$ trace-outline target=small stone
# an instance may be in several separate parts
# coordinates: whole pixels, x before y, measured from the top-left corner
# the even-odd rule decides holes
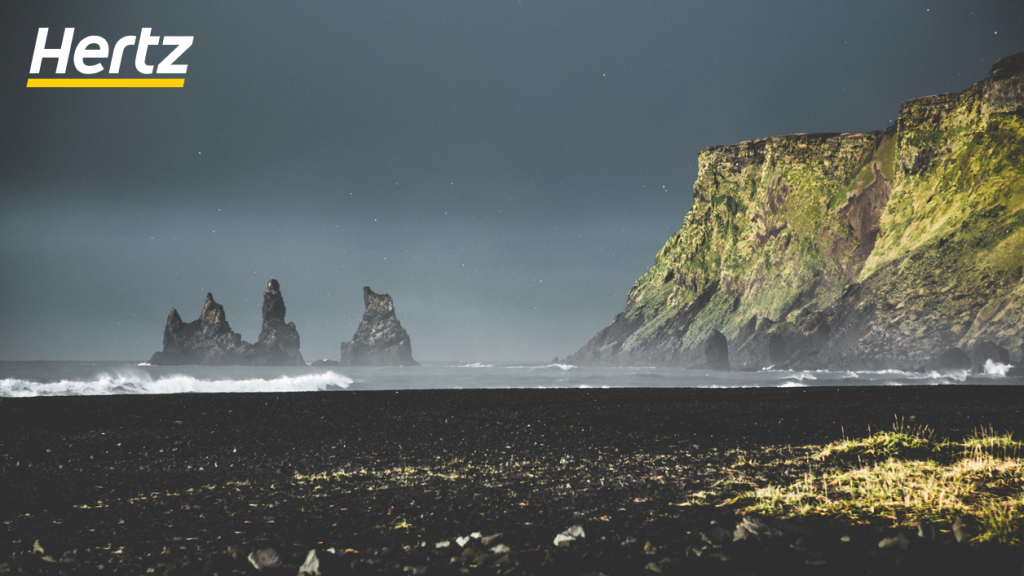
[[[840,538],[841,543],[842,542],[847,543],[851,541],[851,540],[850,536],[846,535],[845,535]]]
[[[910,543],[904,534],[900,533],[893,537],[882,539],[877,546],[881,549],[889,549],[898,547],[903,550],[907,550]]]
[[[971,536],[968,528],[961,517],[957,517],[952,526],[953,533],[957,541],[961,543],[970,540]]]
[[[490,549],[493,553],[498,554],[504,554],[511,551],[510,547],[504,544],[499,544]]]
[[[660,564],[653,562],[649,562],[644,569],[652,571],[659,574],[662,573],[662,568]]]
[[[482,544],[486,546],[494,542],[504,534],[502,533],[496,533],[480,538]]]
[[[709,557],[716,558],[723,562],[727,561],[731,558],[723,552],[718,550],[709,553]]]
[[[705,531],[701,532],[701,539],[711,544],[721,544],[732,539],[733,534],[721,526],[715,525]]]
[[[753,535],[748,531],[741,525],[737,525],[733,533],[733,542],[744,540],[749,536]]]
[[[761,537],[768,537],[781,536],[783,532],[771,526],[767,522],[760,518],[753,516],[745,516],[742,520],[742,527],[752,534]]]
[[[300,574],[305,574],[309,576],[319,576],[320,573],[319,568],[320,563],[315,549],[309,551],[304,563],[300,566],[299,571]]]
[[[272,548],[263,548],[251,553],[247,558],[256,569],[261,571],[268,568],[277,568],[280,564],[280,557],[277,551]]]
[[[936,536],[936,531],[934,527],[930,524],[923,522],[918,523],[918,537],[930,540],[934,540]]]
[[[581,525],[574,525],[555,536],[554,543],[557,546],[567,546],[572,542],[579,538],[585,538],[585,532]]]

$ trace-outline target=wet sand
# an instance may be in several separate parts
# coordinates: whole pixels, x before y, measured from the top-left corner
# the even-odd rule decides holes
[[[706,538],[711,520],[731,531],[740,517],[727,507],[687,505],[696,493],[710,490],[724,479],[735,449],[801,453],[799,447],[891,428],[895,420],[932,427],[937,435],[958,439],[983,426],[1024,437],[1024,386],[934,386],[914,387],[746,389],[477,390],[29,398],[0,400],[0,570],[33,573],[254,573],[248,554],[269,546],[281,554],[280,573],[295,574],[309,549],[320,549],[323,573],[464,573],[652,573],[651,562],[664,573],[877,573],[909,573],[926,567],[934,573],[986,563],[1017,574],[1024,564],[1019,547],[918,543],[905,550],[878,552],[877,539],[895,532],[882,521],[847,527],[834,521],[802,520],[823,540],[816,547],[799,545],[798,536],[724,546],[731,559],[710,558],[716,549]],[[579,523],[587,537],[564,548],[552,545],[555,534]],[[503,535],[487,546],[473,539],[465,550],[452,539],[475,532]],[[825,543],[853,533],[853,545],[844,548]],[[510,553],[489,551],[497,543],[508,545]],[[37,539],[43,552],[31,553]]]

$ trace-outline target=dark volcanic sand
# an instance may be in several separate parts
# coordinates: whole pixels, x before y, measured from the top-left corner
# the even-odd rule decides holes
[[[740,517],[727,507],[677,505],[727,479],[735,448],[807,457],[798,447],[891,428],[896,417],[932,427],[938,435],[958,440],[982,425],[1024,437],[1024,388],[1009,386],[744,389],[481,390],[79,397],[0,399],[0,572],[173,574],[256,573],[245,557],[255,549],[270,546],[282,553],[282,568],[263,572],[295,574],[308,549],[320,549],[322,573],[424,573],[605,574],[648,573],[651,561],[665,573],[774,574],[1020,573],[1024,560],[1019,546],[957,544],[948,533],[931,542],[903,529],[912,542],[907,550],[878,550],[878,540],[899,532],[883,521],[857,527],[819,518],[797,522],[811,533],[730,543],[717,549],[701,539],[715,521],[731,533]],[[574,524],[583,525],[587,537],[564,548],[553,547],[554,535]],[[504,534],[487,546],[474,539],[465,554],[453,538],[476,532]],[[512,548],[507,558],[486,550],[499,542]],[[434,547],[441,540],[453,540],[448,549]],[[31,554],[36,539],[46,551]],[[758,485],[792,478],[763,478]]]

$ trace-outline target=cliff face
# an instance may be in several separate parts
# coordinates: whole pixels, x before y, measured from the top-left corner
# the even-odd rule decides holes
[[[352,340],[341,344],[341,365],[382,366],[414,366],[419,364],[412,359],[410,338],[396,317],[392,298],[387,294],[376,294],[368,286],[363,289],[365,312]]]
[[[184,323],[176,310],[172,308],[165,326],[162,351],[155,353],[148,363],[155,365],[182,365],[189,364],[212,365],[305,365],[299,350],[299,337],[293,323],[284,324],[285,309],[278,282],[272,279],[264,296],[263,317],[263,328],[256,346],[242,340],[240,334],[232,332],[222,305],[216,303],[211,293],[207,294],[206,301],[198,319],[190,323]]]
[[[702,150],[693,203],[682,227],[657,255],[653,266],[631,289],[625,311],[567,361],[583,364],[644,364],[692,366],[708,363],[702,343],[714,329],[726,335],[732,367],[757,368],[772,365],[808,367],[921,367],[952,346],[969,349],[986,340],[1008,350],[1019,363],[1024,329],[1024,52],[996,62],[989,77],[961,93],[934,96],[905,102],[895,126],[872,133],[788,135]]]

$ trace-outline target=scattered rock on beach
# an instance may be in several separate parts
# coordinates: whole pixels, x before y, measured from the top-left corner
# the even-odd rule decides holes
[[[909,540],[907,538],[903,533],[900,533],[895,536],[882,539],[878,544],[879,549],[890,549],[899,548],[902,550],[907,550],[910,544]]]
[[[555,536],[554,541],[555,546],[568,546],[570,543],[579,539],[585,538],[585,532],[581,525],[574,525]]]
[[[261,571],[266,569],[270,569],[279,567],[281,563],[280,556],[276,550],[272,548],[262,548],[251,553],[248,557],[249,561],[256,569]]]

